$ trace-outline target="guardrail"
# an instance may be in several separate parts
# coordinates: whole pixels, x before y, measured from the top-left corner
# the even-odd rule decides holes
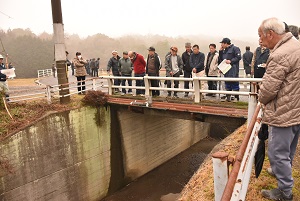
[[[40,70],[36,71],[38,72],[38,78],[43,77],[45,77],[53,75],[52,69],[43,69],[45,70]]]
[[[236,156],[232,170],[229,175],[228,164],[228,154],[220,152],[213,154],[214,181],[215,201],[244,201],[246,196],[247,191],[250,179],[252,167],[254,162],[254,157],[257,150],[259,139],[257,135],[259,130],[261,126],[262,110],[259,103],[258,103],[244,138]]]

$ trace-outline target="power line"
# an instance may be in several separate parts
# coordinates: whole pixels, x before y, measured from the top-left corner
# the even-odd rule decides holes
[[[1,11],[0,12],[1,13],[11,19],[14,19],[12,17],[8,15]]]

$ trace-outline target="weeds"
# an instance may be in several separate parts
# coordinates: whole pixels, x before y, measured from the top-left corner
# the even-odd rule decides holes
[[[83,105],[87,106],[96,107],[105,106],[107,103],[108,99],[108,95],[103,92],[99,90],[97,91],[87,91],[87,94],[85,96],[82,100]]]

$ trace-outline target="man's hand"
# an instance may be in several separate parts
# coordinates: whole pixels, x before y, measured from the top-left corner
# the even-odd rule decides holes
[[[198,72],[197,71],[196,67],[195,69],[194,67],[192,71],[194,72],[192,73],[194,73]]]
[[[173,76],[173,72],[171,70],[170,75]]]
[[[226,64],[230,64],[232,62],[230,60],[226,60]]]

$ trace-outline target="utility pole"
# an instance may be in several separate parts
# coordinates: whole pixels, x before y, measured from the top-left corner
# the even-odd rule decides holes
[[[70,102],[70,96],[64,96],[70,93],[69,92],[69,88],[67,71],[66,58],[65,48],[64,37],[64,30],[63,26],[62,17],[61,0],[51,0],[52,10],[53,25],[54,41],[54,48],[57,73],[58,84],[62,86],[59,87],[60,91],[59,90],[60,99],[60,103],[65,104]]]

